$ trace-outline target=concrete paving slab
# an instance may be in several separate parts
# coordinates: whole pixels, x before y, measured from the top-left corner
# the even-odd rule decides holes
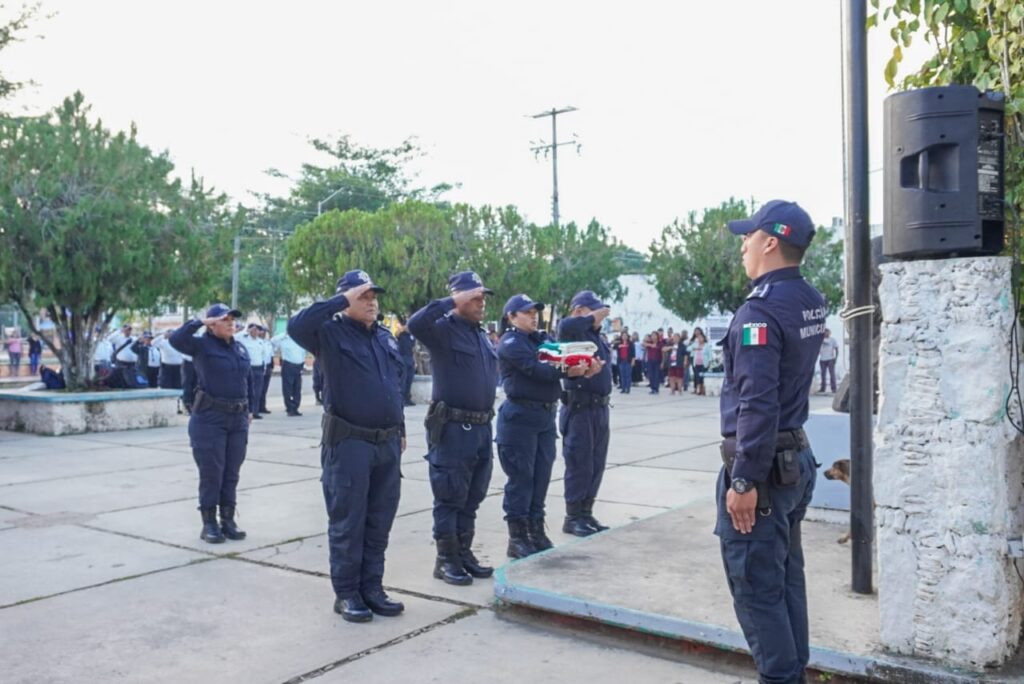
[[[564,634],[552,633],[534,626],[502,620],[490,610],[457,621],[442,630],[431,631],[377,653],[343,665],[317,679],[324,684],[360,683],[372,684],[481,681],[484,673],[491,673],[487,681],[513,681],[534,684],[563,684],[567,682],[587,682],[591,684],[619,684],[633,681],[696,684],[746,684],[755,682],[756,678],[714,673],[671,660],[655,658],[622,647],[578,640]],[[486,648],[467,648],[471,644],[486,644]],[[503,671],[501,664],[509,664],[515,670]]]
[[[326,533],[327,517],[324,505],[322,487],[317,473],[313,479],[274,486],[239,490],[237,522],[247,533],[247,539],[219,545],[208,544],[198,538],[200,524],[195,500],[191,498],[147,507],[143,510],[129,510],[99,515],[90,522],[94,526],[217,554],[226,554],[248,551],[256,548]],[[432,508],[432,496],[427,483],[408,480],[403,482],[399,515]]]
[[[618,464],[627,464],[673,453],[685,449],[704,445],[710,442],[706,435],[690,434],[672,435],[628,434],[620,433],[612,433],[609,447],[608,462]],[[673,430],[676,428],[665,428],[665,430]]]
[[[178,452],[138,447],[119,447],[85,450],[69,450],[43,455],[39,454],[0,460],[0,486],[81,476],[182,464],[189,457]]]
[[[641,504],[668,508],[683,505],[698,500],[712,501],[714,497],[714,485],[716,474],[694,471],[643,468],[632,466],[623,466],[606,471],[598,497],[599,501]]]
[[[167,427],[133,430],[116,431],[100,433],[89,433],[76,436],[79,439],[108,445],[112,444],[121,445],[144,445],[184,440],[188,441],[187,430],[187,417],[180,415],[175,424]]]
[[[734,615],[721,564],[718,539],[712,533],[715,511],[713,502],[685,506],[509,566],[497,579],[496,590],[500,599],[508,593],[510,602],[548,602],[548,610],[591,610],[591,617],[630,627],[729,648],[746,648]],[[812,645],[812,666],[835,672],[848,672],[843,653],[860,657],[875,653],[878,647],[877,597],[856,595],[849,590],[849,548],[835,543],[843,528],[822,523],[803,524]],[[651,564],[643,559],[652,547],[660,549],[659,563]]]
[[[632,463],[631,465],[638,467],[661,468],[689,470],[695,470],[716,473],[720,470],[722,464],[718,440],[708,444],[688,449],[669,455]]]
[[[105,446],[91,441],[68,437],[58,437],[40,436],[35,438],[13,439],[0,443],[0,458],[6,459],[29,456],[38,456],[45,457],[63,451],[81,451],[101,449]],[[5,433],[19,435],[22,433],[9,433]]]
[[[183,499],[193,500],[197,493],[198,477],[194,463],[189,462],[178,465],[17,485],[0,488],[0,505],[35,513],[54,513],[63,511],[89,513],[99,513]],[[242,465],[240,489],[244,489],[317,477],[310,469],[293,466],[253,462]]]
[[[445,620],[460,612],[460,608],[446,603],[401,596],[407,607],[405,615],[358,625],[348,624],[332,611],[333,596],[329,584],[319,578],[238,561],[219,559],[0,611],[0,662],[4,663],[4,680],[13,684],[44,682],[147,682],[189,681],[282,682]],[[117,619],[111,619],[111,606],[117,606]],[[42,654],[46,657],[29,657],[25,654]]]
[[[36,526],[32,517],[21,519],[22,524],[5,532],[0,539],[4,549],[5,561],[0,564],[0,607],[35,598],[52,595],[113,580],[185,564],[207,556],[197,553],[72,525]]]
[[[720,437],[720,420],[716,417],[702,416],[683,418],[673,421],[667,421],[656,424],[625,428],[617,433],[621,436],[627,436],[631,439],[636,436],[693,437],[698,437],[702,439]]]

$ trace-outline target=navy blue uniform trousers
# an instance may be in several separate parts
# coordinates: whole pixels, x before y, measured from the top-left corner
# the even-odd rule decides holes
[[[508,479],[504,489],[503,507],[506,520],[523,519],[543,519],[545,514],[545,503],[557,450],[557,435],[553,411],[549,411],[539,407],[528,407],[506,400],[498,411],[499,437],[498,452],[500,463]]]
[[[564,406],[560,410],[560,427],[563,437],[563,457],[565,461],[565,474],[564,478],[565,498],[566,503],[575,503],[596,498],[604,473],[609,445],[609,407],[572,408]]]
[[[437,539],[474,531],[476,514],[480,504],[486,496],[493,468],[492,429],[491,424],[461,424],[452,422],[445,424],[438,444],[428,445],[429,478],[434,496],[433,515],[434,519],[433,536]]]
[[[245,458],[249,426],[247,413],[231,414],[209,409],[191,414],[188,429],[193,455],[199,471],[199,508],[210,508],[219,505],[235,506],[236,502],[236,491],[239,480],[241,466]]]
[[[258,413],[260,408],[259,402],[264,378],[264,366],[250,366],[250,371],[248,379],[248,389],[249,407],[250,413]]]
[[[734,529],[726,509],[725,499],[729,482],[724,467],[720,472],[717,484],[718,516],[715,533],[720,537],[721,553],[736,615],[752,653],[762,682],[769,684],[801,682],[809,659],[809,642],[804,560],[801,539],[801,524],[813,494],[817,466],[811,449],[800,453],[800,481],[786,488],[769,484],[772,506],[771,515],[764,517],[758,514],[751,534],[742,534]]]
[[[396,438],[380,445],[357,439],[345,439],[333,447],[321,446],[322,475],[321,480],[329,520],[328,531],[331,581],[338,598],[349,598],[357,593],[381,587],[389,535],[400,499],[400,438]]]
[[[301,403],[302,387],[302,373],[303,365],[282,361],[281,367],[282,393],[287,412],[297,412]]]
[[[197,387],[196,377],[193,362],[184,359],[182,366],[182,401],[185,407],[190,411],[193,403]]]

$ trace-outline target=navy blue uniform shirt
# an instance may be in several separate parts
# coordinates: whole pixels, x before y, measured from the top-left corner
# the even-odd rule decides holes
[[[583,341],[595,343],[598,348],[597,356],[606,364],[598,374],[590,378],[583,377],[563,380],[563,384],[566,390],[573,391],[581,391],[598,395],[610,395],[612,387],[612,379],[610,359],[610,349],[601,336],[598,330],[594,329],[594,316],[588,315],[563,318],[558,327],[558,342],[575,341]]]
[[[401,357],[406,360],[407,365],[411,365],[414,360],[414,350],[415,340],[411,334],[407,331],[404,331],[397,336],[397,341]]]
[[[315,303],[304,309],[289,320],[287,331],[293,340],[316,356],[327,389],[325,393],[330,405],[325,407],[331,413],[357,426],[374,429],[404,426],[402,378],[406,368],[399,354],[397,341],[389,331],[375,323],[369,328],[355,320],[338,314],[348,308],[349,301],[340,294],[327,300]]]
[[[803,279],[798,267],[788,267],[764,274],[753,282],[753,289],[734,316],[723,342],[725,377],[720,399],[722,436],[736,436],[737,450],[732,475],[754,481],[767,481],[774,456],[777,432],[802,428],[808,416],[809,393],[824,332],[827,307],[823,295]]]
[[[471,411],[490,411],[495,403],[497,376],[497,354],[481,327],[454,314],[454,301],[450,296],[430,303],[409,318],[408,329],[430,351],[433,370],[432,400],[444,402],[454,408]]]
[[[199,320],[191,320],[178,328],[169,338],[170,345],[178,351],[191,356],[197,378],[198,387],[214,398],[225,400],[248,400],[248,378],[250,370],[250,358],[244,346],[233,338],[230,342],[220,339],[208,331],[204,335],[197,337],[193,336],[204,324]]]
[[[497,349],[501,381],[507,397],[513,400],[522,400],[548,403],[557,401],[560,397],[561,387],[558,381],[564,377],[560,370],[551,365],[538,360],[538,349],[541,344],[552,339],[545,333],[540,331],[528,334],[513,328],[502,336]]]

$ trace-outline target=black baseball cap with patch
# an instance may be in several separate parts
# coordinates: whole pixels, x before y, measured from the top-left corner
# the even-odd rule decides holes
[[[336,294],[342,294],[352,289],[363,285],[369,283],[371,284],[370,290],[379,293],[385,293],[385,289],[372,283],[372,279],[365,271],[357,269],[347,272],[337,281],[336,288]]]
[[[737,235],[748,235],[759,228],[780,240],[801,248],[809,246],[816,232],[815,225],[806,211],[794,202],[776,199],[765,203],[752,217],[728,222],[729,231]]]

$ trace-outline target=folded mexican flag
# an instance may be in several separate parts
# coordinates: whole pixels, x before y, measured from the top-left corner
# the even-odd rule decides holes
[[[547,342],[538,347],[538,360],[564,369],[570,367],[581,365],[591,366],[598,349],[596,345],[590,342]]]

